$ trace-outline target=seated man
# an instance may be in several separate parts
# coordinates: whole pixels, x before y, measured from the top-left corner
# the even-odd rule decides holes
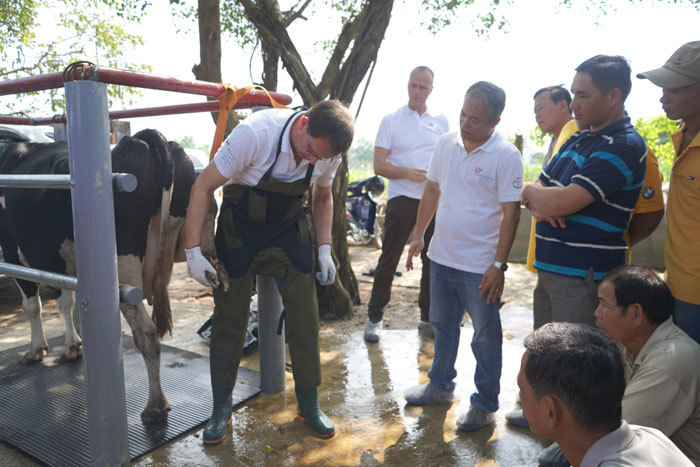
[[[556,441],[572,466],[693,466],[692,462],[659,430],[630,424],[622,420],[622,400],[625,387],[625,375],[621,354],[613,341],[589,326],[570,323],[549,323],[534,331],[525,341],[525,349],[518,378],[523,409],[533,433]]]
[[[668,287],[655,272],[645,266],[621,266],[604,276],[598,288],[599,305],[595,312],[597,326],[611,338],[621,344],[627,371],[627,383],[622,402],[623,418],[628,422],[658,429],[671,439],[696,465],[700,465],[700,365],[700,346],[672,322],[674,300]],[[569,465],[565,460],[555,461],[555,446],[545,452],[541,459],[547,465]]]

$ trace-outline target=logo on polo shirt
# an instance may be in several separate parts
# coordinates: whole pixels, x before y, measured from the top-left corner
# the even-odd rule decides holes
[[[522,188],[523,184],[522,177],[518,177],[514,179],[512,183],[513,188],[518,189]]]
[[[487,176],[489,175],[484,174],[484,169],[478,166],[477,165],[474,169],[474,174],[478,177],[486,180],[493,181],[493,177]]]
[[[643,188],[642,195],[644,199],[649,199],[653,197],[655,193],[655,191],[652,186],[648,186]]]

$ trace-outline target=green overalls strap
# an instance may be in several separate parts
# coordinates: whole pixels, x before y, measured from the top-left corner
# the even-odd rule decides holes
[[[281,132],[274,162],[255,187],[236,185],[225,186],[216,236],[217,255],[232,276],[228,293],[219,288],[214,290],[215,307],[210,346],[210,363],[212,387],[216,389],[233,387],[240,361],[255,275],[259,274],[276,277],[286,316],[287,338],[294,371],[295,384],[299,388],[316,388],[321,382],[318,336],[318,306],[313,275],[313,255],[309,209],[304,206],[313,168],[309,166],[304,179],[286,183],[272,178],[271,173],[278,159],[285,130],[295,117],[296,113],[287,120]]]

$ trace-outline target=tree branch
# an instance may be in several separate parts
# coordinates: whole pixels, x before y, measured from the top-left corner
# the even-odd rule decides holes
[[[335,83],[340,70],[341,64],[344,57],[349,46],[358,35],[363,22],[367,6],[365,5],[360,13],[353,19],[348,21],[344,24],[331,57],[322,76],[321,82],[319,84],[319,94],[325,96],[329,94],[331,87]]]
[[[282,13],[283,19],[283,24],[287,27],[295,20],[298,18],[307,19],[303,15],[303,11],[308,7],[312,0],[307,0],[297,11],[294,11],[296,5],[286,12]]]
[[[281,16],[272,14],[265,9],[268,3],[273,3],[272,10],[280,11],[277,1],[268,0],[259,5],[254,4],[251,0],[239,0],[240,4],[244,7],[247,19],[257,28],[261,41],[265,40],[270,44],[270,48],[279,55],[287,71],[295,83],[295,87],[306,105],[312,105],[324,97],[318,93],[316,85],[312,81],[310,75],[304,65],[302,59],[281,20]]]

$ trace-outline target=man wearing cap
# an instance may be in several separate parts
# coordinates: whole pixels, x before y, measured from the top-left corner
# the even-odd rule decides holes
[[[667,232],[665,248],[666,280],[675,299],[674,322],[695,340],[700,343],[700,240],[698,236],[700,231],[700,40],[683,44],[661,68],[638,74],[637,78],[646,78],[664,90],[660,101],[668,118],[680,121],[679,129],[672,137],[675,150],[675,156],[671,171],[671,177],[667,205]]]

